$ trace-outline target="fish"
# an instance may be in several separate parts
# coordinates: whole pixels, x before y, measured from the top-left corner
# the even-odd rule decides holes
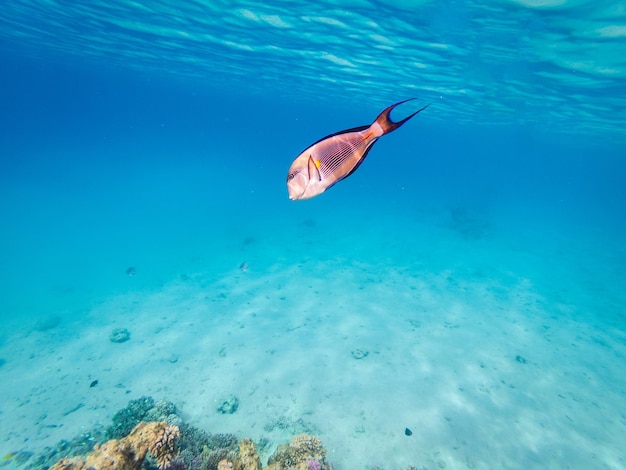
[[[378,116],[372,124],[344,130],[327,136],[314,143],[301,153],[292,163],[287,174],[287,187],[290,200],[303,200],[312,198],[321,194],[338,182],[353,174],[362,163],[375,143],[380,137],[397,129],[413,117],[428,107],[427,105],[405,118],[395,122],[391,120],[390,114],[393,109],[403,103],[414,99],[410,98],[396,103],[384,109]]]

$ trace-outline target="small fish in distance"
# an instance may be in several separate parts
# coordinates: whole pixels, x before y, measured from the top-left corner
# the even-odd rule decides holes
[[[290,200],[297,200],[308,199],[319,195],[339,181],[349,176],[359,167],[378,138],[397,129],[414,116],[428,107],[427,105],[402,120],[395,122],[390,119],[390,112],[397,106],[412,99],[408,99],[394,104],[383,110],[372,124],[342,131],[332,134],[316,142],[301,153],[293,162],[288,172],[287,179],[288,192]]]

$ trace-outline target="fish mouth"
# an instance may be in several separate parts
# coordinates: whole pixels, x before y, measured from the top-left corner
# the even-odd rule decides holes
[[[310,181],[305,173],[299,170],[292,178],[288,180],[287,185],[289,199],[293,200],[297,200],[306,199],[305,195],[309,186]]]
[[[289,199],[292,200],[297,200],[301,199],[305,191],[305,188],[302,188],[301,185],[297,184],[288,184],[288,191]]]

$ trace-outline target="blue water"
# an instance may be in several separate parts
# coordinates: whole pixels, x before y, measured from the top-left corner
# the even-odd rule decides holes
[[[459,413],[466,425],[430,434],[424,409],[398,424],[399,433],[412,422],[413,440],[395,441],[376,417],[355,431],[351,407],[310,418],[332,453],[336,468],[546,468],[626,468],[626,415],[626,245],[626,3],[540,0],[481,2],[377,1],[263,2],[82,2],[6,0],[0,12],[0,318],[0,382],[20,385],[22,366],[14,345],[24,337],[35,356],[45,339],[71,349],[68,338],[86,337],[93,326],[132,321],[133,310],[114,310],[121,299],[135,298],[134,305],[148,305],[182,279],[194,280],[186,294],[172,294],[165,312],[183,325],[195,307],[183,299],[211,297],[236,285],[238,294],[212,328],[237,328],[240,315],[262,304],[274,319],[248,325],[241,344],[261,336],[271,343],[275,331],[308,325],[307,339],[299,338],[291,351],[271,344],[246,358],[264,377],[278,372],[260,352],[275,349],[297,359],[300,346],[322,345],[326,359],[340,353],[332,347],[352,337],[377,344],[364,360],[383,361],[368,371],[329,365],[325,385],[306,394],[285,391],[283,400],[298,402],[290,417],[336,393],[358,401],[390,393],[376,380],[389,374],[400,410],[423,402],[442,407],[440,423]],[[304,148],[327,134],[370,123],[386,105],[416,97],[392,112],[396,120],[430,103],[427,109],[377,143],[356,173],[313,200],[290,202],[284,182],[289,164]],[[521,346],[501,354],[513,358],[522,351],[536,366],[541,360],[537,338],[550,342],[550,352],[536,372],[521,375],[494,364],[495,384],[518,377],[515,396],[488,408],[446,405],[443,378],[471,377],[483,351],[506,351],[507,340]],[[38,421],[16,407],[16,396],[32,394],[36,387],[5,397],[0,409],[0,454],[26,449],[32,451],[68,436],[61,427],[45,439],[37,434]],[[138,370],[131,397],[111,388],[110,405],[97,419],[106,422],[128,399],[169,388],[167,374],[143,387]],[[585,397],[564,395],[582,414],[554,408],[555,387],[538,397],[542,373]],[[44,318],[71,325],[71,333],[32,338]],[[217,421],[220,431],[262,437],[244,418],[235,425]],[[338,442],[343,431],[365,446],[376,444],[376,455],[351,455],[352,441]],[[250,376],[233,366],[231,389],[248,387]],[[433,376],[412,366],[428,351]],[[480,335],[486,325],[501,321],[503,336]],[[464,337],[445,336],[436,325],[460,327]],[[420,340],[405,336],[407,326],[421,323]],[[238,267],[246,260],[252,282],[247,288]],[[412,350],[429,337],[440,349]],[[382,359],[385,350],[408,354],[407,359]],[[56,359],[52,351],[41,359],[42,371]],[[15,416],[22,416],[19,435],[10,433]],[[206,386],[189,380],[190,397]],[[187,409],[190,420],[203,424],[201,413]],[[519,416],[544,416],[524,427]],[[538,336],[516,337],[517,326]],[[158,396],[182,404],[186,396]],[[52,375],[40,379],[54,388]],[[423,380],[438,387],[420,389]]]

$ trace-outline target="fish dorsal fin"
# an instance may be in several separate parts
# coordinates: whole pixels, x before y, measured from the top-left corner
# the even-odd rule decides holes
[[[361,126],[344,130],[330,134],[320,139],[313,144],[312,143],[311,147],[323,141],[335,136],[353,132],[360,132],[369,128],[372,125],[364,125],[366,126]]]
[[[321,175],[318,167],[313,159],[311,155],[310,154],[308,161],[308,167],[309,179],[312,180],[321,181]]]

